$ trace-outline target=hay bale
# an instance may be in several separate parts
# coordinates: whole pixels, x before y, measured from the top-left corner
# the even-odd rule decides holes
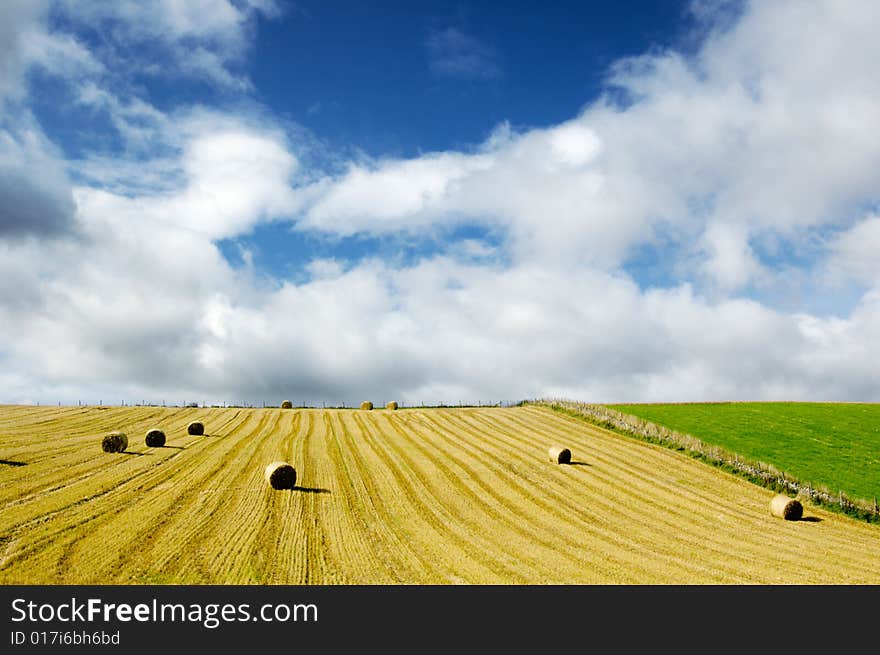
[[[570,464],[571,460],[571,451],[567,448],[556,446],[549,447],[549,457],[550,461],[560,464]]]
[[[202,422],[198,421],[191,421],[187,427],[187,431],[189,435],[204,435],[204,426]]]
[[[362,410],[372,410],[373,408],[373,403],[370,401],[365,401],[361,403],[360,408]]]
[[[281,404],[281,408],[284,409],[290,409],[292,408],[292,404],[290,400],[283,400]]]
[[[102,440],[102,450],[105,452],[122,452],[126,450],[128,443],[127,437],[125,433],[120,431],[114,431],[105,435]]]
[[[265,471],[265,478],[268,484],[274,489],[291,489],[295,486],[297,475],[296,471],[292,465],[282,461],[275,461],[266,466]]]
[[[799,501],[782,494],[774,496],[770,503],[769,510],[771,515],[776,517],[794,521],[800,520],[803,514],[803,506]]]
[[[397,410],[398,408],[398,403],[395,401],[391,401],[386,404],[386,409],[393,410]]]
[[[166,439],[166,434],[160,429],[154,428],[146,432],[145,441],[147,447],[161,447],[165,445]]]

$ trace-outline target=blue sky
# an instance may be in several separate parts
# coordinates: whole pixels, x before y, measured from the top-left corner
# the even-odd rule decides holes
[[[374,156],[411,156],[428,151],[466,148],[482,142],[499,123],[508,122],[519,128],[549,126],[570,118],[604,91],[609,65],[621,58],[676,44],[685,47],[696,23],[685,2],[664,0],[656,2],[584,3],[508,2],[502,7],[492,2],[437,2],[403,3],[302,2],[276,3],[276,11],[249,14],[246,31],[251,38],[227,69],[249,83],[248,90],[218,86],[210,79],[175,74],[167,52],[149,40],[136,40],[121,57],[150,59],[169,66],[164,76],[149,70],[126,76],[125,83],[160,110],[169,111],[180,105],[206,103],[232,107],[250,101],[277,117],[307,129],[335,150],[358,148]],[[85,108],[77,114],[77,126],[88,126],[85,134],[66,120],[71,110],[62,80],[35,72],[40,90],[33,106],[44,125],[49,126],[68,152],[74,152],[109,126]],[[86,48],[99,50],[120,19],[104,15],[97,25],[72,22],[65,12],[50,12],[49,22],[59,30],[69,28]]]
[[[880,357],[880,129],[880,84],[876,74],[878,13],[871,2],[698,0],[606,3],[568,2],[295,2],[279,0],[11,0],[0,40],[0,403],[193,398],[211,402],[277,402],[290,396],[310,402],[427,402],[551,396],[597,401],[749,399],[879,400],[880,382],[869,363]]]
[[[302,3],[284,19],[262,22],[253,53],[252,77],[258,98],[292,120],[307,126],[337,149],[357,147],[372,155],[414,156],[420,152],[466,148],[482,142],[495,126],[506,121],[518,127],[550,126],[570,118],[600,93],[607,68],[614,60],[674,42],[690,22],[684,4],[671,0],[660,2],[583,3],[509,2],[337,3]]]

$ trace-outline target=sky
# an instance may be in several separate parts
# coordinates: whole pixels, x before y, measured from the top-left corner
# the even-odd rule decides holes
[[[0,403],[327,403],[482,403],[537,398],[566,398],[598,403],[733,400],[880,401],[880,75],[880,13],[874,0],[675,0],[603,2],[371,2],[258,0],[5,0],[0,33]]]

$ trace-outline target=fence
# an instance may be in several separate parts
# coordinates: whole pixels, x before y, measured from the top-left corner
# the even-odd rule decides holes
[[[233,401],[213,402],[184,400],[179,403],[173,403],[167,404],[165,400],[159,401],[132,401],[123,399],[117,404],[112,403],[105,405],[102,400],[92,403],[86,401],[78,400],[75,406],[86,407],[101,407],[114,406],[133,407],[137,406],[160,407],[211,408],[265,408],[280,407],[281,401],[274,402]],[[450,402],[443,400],[409,402],[397,400],[399,409],[410,408],[465,408],[488,407],[514,407],[522,405],[525,401],[521,400],[503,400],[496,400],[458,401]],[[293,408],[304,408],[351,409],[360,407],[360,402],[292,401]],[[382,407],[393,399],[376,403],[376,407]],[[57,406],[69,406],[62,401],[57,401]],[[34,406],[39,406],[41,402],[35,402]]]

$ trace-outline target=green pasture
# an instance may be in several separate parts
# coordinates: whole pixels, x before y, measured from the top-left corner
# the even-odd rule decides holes
[[[615,404],[608,407],[696,437],[705,443],[720,446],[751,460],[767,463],[799,480],[834,493],[842,491],[851,499],[871,500],[880,495],[880,403],[746,402],[723,403]]]

